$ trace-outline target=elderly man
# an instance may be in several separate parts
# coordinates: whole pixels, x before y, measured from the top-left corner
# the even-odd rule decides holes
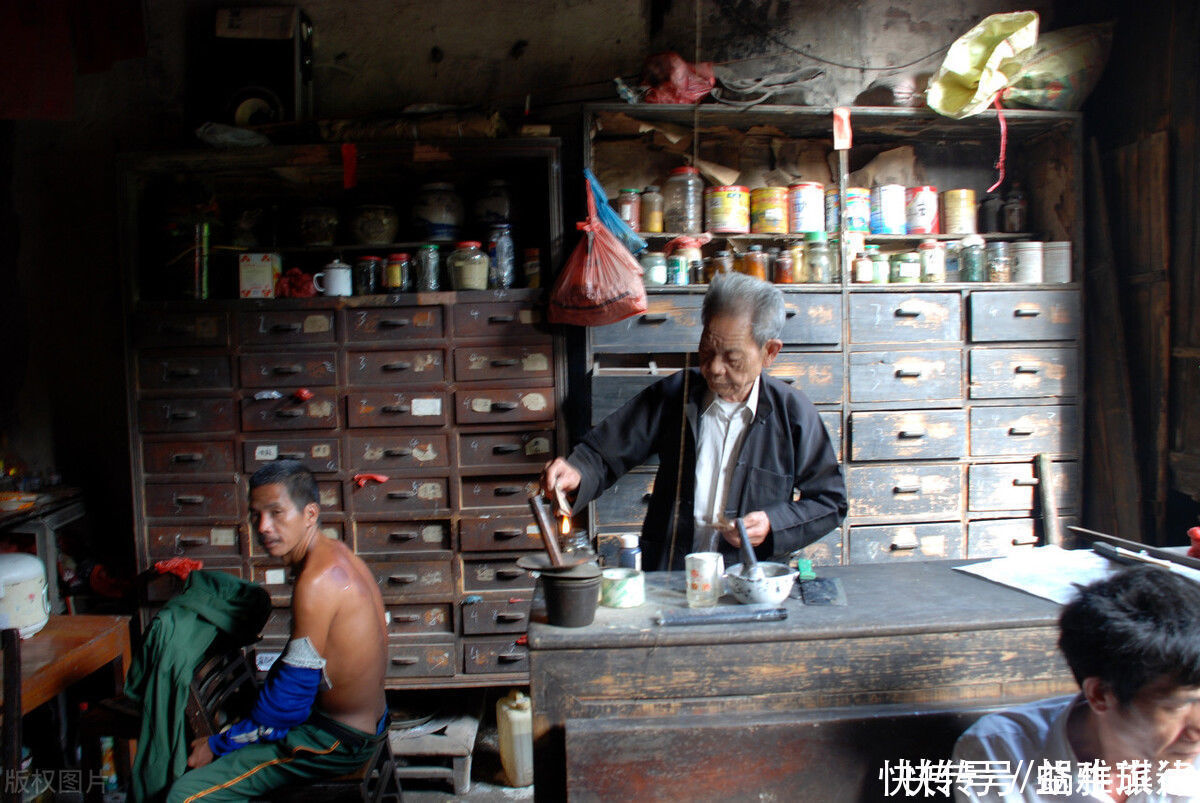
[[[763,559],[797,550],[835,529],[846,513],[845,485],[827,433],[813,405],[802,392],[765,373],[783,346],[780,337],[785,317],[783,295],[775,286],[737,273],[716,276],[703,300],[703,330],[698,348],[699,368],[680,371],[645,389],[589,432],[567,459],[557,458],[546,465],[541,479],[547,492],[576,492],[574,510],[581,508],[654,453],[660,464],[642,533],[644,564],[650,570],[682,569],[686,552],[719,550],[733,556],[741,542],[733,522],[742,517],[751,544]]]
[[[383,684],[386,668],[386,620],[380,592],[366,565],[341,542],[324,537],[319,530],[319,493],[314,477],[299,461],[285,460],[262,467],[250,479],[250,515],[257,537],[267,553],[290,568],[294,576],[291,640],[273,666],[248,718],[236,722],[215,736],[195,740],[187,765],[194,768],[171,786],[169,803],[226,801],[248,799],[289,783],[344,774],[356,770],[372,756],[381,738],[386,738],[387,708]]]
[[[1138,803],[1200,801],[1200,584],[1157,567],[1138,567],[1084,587],[1061,612],[1059,645],[1082,691],[1074,696],[1048,699],[984,717],[960,736],[953,757],[963,763],[955,794],[958,801],[1108,801]],[[1008,786],[972,782],[974,767],[987,776],[998,766],[1028,780]]]

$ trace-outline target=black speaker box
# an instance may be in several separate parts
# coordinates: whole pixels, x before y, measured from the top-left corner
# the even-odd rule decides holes
[[[296,6],[253,6],[200,11],[199,30],[194,29],[188,71],[188,119],[194,126],[209,121],[232,125],[249,126],[309,119],[312,114],[312,24],[308,17]]]

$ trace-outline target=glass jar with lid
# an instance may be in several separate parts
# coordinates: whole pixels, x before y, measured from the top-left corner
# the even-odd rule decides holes
[[[449,256],[448,264],[449,273],[455,290],[484,290],[488,288],[489,258],[481,249],[481,243],[477,241],[465,241],[457,243],[457,249]]]
[[[918,254],[920,258],[921,270],[920,281],[924,283],[942,283],[946,280],[945,250],[942,244],[935,239],[925,239],[918,247]]]
[[[643,270],[643,284],[650,286],[666,285],[668,277],[666,255],[661,252],[644,252],[639,259]]]
[[[622,188],[619,192],[616,202],[616,207],[619,217],[629,225],[632,230],[641,232],[641,191],[635,188]]]
[[[734,260],[728,250],[717,250],[714,255],[706,264],[705,281],[710,283],[715,275],[723,273],[729,273],[734,271]]]
[[[740,272],[747,275],[766,281],[767,275],[768,254],[762,250],[762,245],[750,245],[747,252],[742,255]]]
[[[961,282],[985,282],[987,278],[985,263],[985,241],[980,235],[968,235],[961,240],[961,246],[959,254],[959,277]]]
[[[895,254],[891,258],[891,263],[889,279],[889,283],[919,283],[921,271],[920,256],[915,252],[904,252]]]
[[[833,264],[825,232],[807,232],[805,236],[806,243],[805,254],[807,273],[807,282],[812,283],[832,283],[834,279]]]
[[[702,232],[704,183],[697,168],[687,166],[673,169],[664,187],[664,225],[667,231],[688,234],[697,234]]]
[[[993,241],[987,243],[985,250],[985,259],[986,281],[991,282],[1009,282],[1012,278],[1012,261],[1009,243],[1002,241]]]
[[[642,192],[640,201],[641,223],[643,231],[655,233],[660,233],[664,231],[664,198],[657,185],[648,185]]]

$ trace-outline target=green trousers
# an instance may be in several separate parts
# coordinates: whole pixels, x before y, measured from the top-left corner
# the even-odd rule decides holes
[[[381,720],[378,734],[369,734],[340,723],[332,723],[320,713],[314,713],[306,723],[290,730],[283,740],[249,745],[218,758],[208,765],[187,772],[172,785],[166,803],[215,803],[245,800],[293,783],[347,774],[358,770],[373,754],[379,742],[386,737],[386,713]]]

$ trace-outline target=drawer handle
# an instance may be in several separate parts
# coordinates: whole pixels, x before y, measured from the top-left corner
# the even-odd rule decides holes
[[[392,414],[406,414],[410,412],[411,408],[410,404],[391,404],[389,405],[385,405],[381,407],[382,412]]]
[[[788,307],[789,308],[785,308],[785,318],[789,319],[794,317],[799,313],[796,309]]]
[[[665,323],[669,319],[666,314],[658,313],[651,314],[647,313],[639,318],[639,324],[658,324]]]
[[[304,414],[303,410],[297,409],[287,409],[283,410],[275,410],[275,416],[281,418],[297,418],[303,416]]]
[[[1039,484],[1039,478],[1014,478],[1012,481],[1013,486],[1018,487],[1033,487]]]
[[[496,576],[501,579],[516,579],[527,575],[524,569],[498,569],[496,572]]]
[[[398,361],[394,362],[386,363],[381,366],[383,371],[390,372],[397,372],[410,370],[412,366],[412,362],[402,361]]]
[[[408,530],[404,531],[394,531],[389,533],[388,536],[389,540],[393,541],[404,542],[415,540],[419,535],[417,531]]]
[[[514,410],[518,407],[518,403],[510,401],[496,401],[491,403],[490,408],[491,412],[506,412]]]
[[[1040,310],[1036,308],[1018,307],[1014,309],[1014,316],[1020,318],[1027,318],[1038,317],[1040,314]]]
[[[515,316],[511,315],[493,315],[488,317],[488,324],[497,323],[511,323],[515,321]]]
[[[169,369],[168,374],[169,378],[189,378],[199,376],[200,370],[195,367],[177,367]]]
[[[415,623],[420,621],[420,617],[415,614],[405,614],[401,615],[394,615],[390,618],[393,623]]]
[[[900,318],[917,318],[921,316],[921,311],[909,309],[902,307],[897,307],[894,312],[894,316]]]
[[[410,325],[410,319],[381,319],[379,322],[379,327],[384,328],[403,328]]]
[[[783,377],[776,377],[785,383],[791,385],[797,381],[795,376],[787,376]]]
[[[404,666],[411,666],[419,663],[419,658],[412,656],[395,656],[391,658],[391,662],[393,665]]]
[[[906,541],[893,540],[889,546],[889,549],[894,552],[916,550],[919,546],[914,538],[911,542],[906,540]]]
[[[495,617],[496,621],[501,622],[517,622],[522,620],[525,618],[525,614],[516,612],[496,612]]]
[[[175,539],[177,548],[181,546],[196,547],[205,546],[210,543],[208,539],[197,536],[188,536],[176,535]]]
[[[384,451],[384,456],[393,458],[408,457],[412,455],[412,449],[408,448],[389,448]]]
[[[292,364],[290,365],[274,365],[271,370],[274,374],[283,375],[296,375],[302,373],[303,369],[301,365]]]
[[[513,454],[518,452],[521,450],[520,446],[512,444],[503,444],[492,447],[493,454],[502,455]]]
[[[901,369],[897,369],[895,372],[895,378],[919,378],[921,375],[921,371]]]
[[[494,489],[493,494],[495,496],[512,496],[520,493],[525,489],[521,486],[499,486]]]
[[[300,332],[302,328],[301,324],[296,322],[291,323],[278,323],[274,324],[269,328],[273,332],[289,332],[293,333]]]
[[[496,655],[499,663],[513,663],[521,661],[525,659],[525,655],[518,653],[500,653]]]
[[[386,495],[388,499],[409,499],[416,496],[415,492],[411,491],[389,491]]]
[[[894,494],[919,494],[921,489],[919,485],[912,485],[900,486],[894,486],[893,491]]]
[[[203,505],[206,501],[206,497],[202,495],[177,495],[174,497],[176,504],[187,505]]]
[[[408,574],[400,575],[394,574],[388,576],[388,582],[395,584],[411,584],[417,582],[418,578],[417,574]]]
[[[1027,537],[1012,538],[1011,543],[1014,546],[1020,546],[1033,545],[1037,544],[1038,540],[1037,536],[1031,536]]]
[[[499,368],[506,367],[513,367],[519,364],[519,360],[515,359],[495,359],[490,362],[490,366]]]
[[[902,430],[897,433],[897,437],[900,439],[918,439],[923,438],[928,433],[923,429],[916,429],[914,430]]]
[[[297,460],[303,460],[306,456],[304,452],[281,452],[277,455],[279,459]]]
[[[203,454],[198,452],[191,452],[187,453],[173,453],[170,457],[170,463],[199,463],[204,461]]]
[[[1030,436],[1034,434],[1033,430],[1023,429],[1019,429],[1015,427],[1010,427],[1007,432],[1008,436]]]
[[[1019,374],[1038,374],[1040,369],[1036,366],[1017,365],[1014,369],[1014,373]]]
[[[169,415],[170,418],[174,420],[186,420],[195,419],[198,414],[196,410],[173,410]]]
[[[523,531],[519,529],[503,529],[501,530],[493,530],[493,536],[497,539],[511,539],[520,537],[523,533]]]

